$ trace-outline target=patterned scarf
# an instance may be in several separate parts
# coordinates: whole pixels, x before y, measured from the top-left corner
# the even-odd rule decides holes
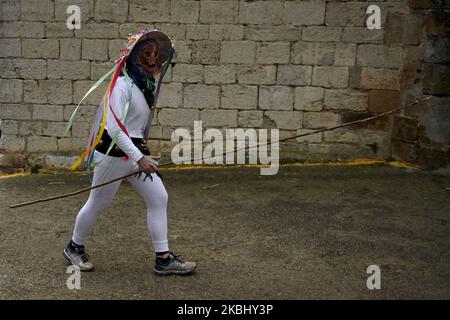
[[[139,59],[142,52],[146,46],[153,43],[157,44],[155,40],[149,39],[138,43],[135,48],[133,48],[132,52],[127,61],[127,72],[130,77],[133,81],[143,93],[146,100],[150,109],[153,105],[154,99],[155,79],[153,75],[145,71],[142,67]]]

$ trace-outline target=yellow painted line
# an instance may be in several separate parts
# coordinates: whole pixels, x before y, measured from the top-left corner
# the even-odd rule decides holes
[[[353,166],[376,165],[385,165],[406,168],[411,169],[418,170],[422,169],[418,166],[404,162],[396,161],[390,161],[370,159],[357,159],[355,160],[350,160],[335,162],[300,162],[281,164],[278,166],[283,167],[299,167],[322,166]],[[160,168],[161,171],[180,170],[187,170],[211,168],[211,169],[226,168],[260,168],[269,167],[269,165],[255,164],[229,165],[224,164],[220,165],[209,165],[199,164],[197,165],[180,165],[176,166],[164,167]]]
[[[325,167],[338,166],[359,166],[384,165],[398,167],[415,170],[421,170],[420,166],[400,161],[390,161],[371,159],[356,159],[354,160],[350,160],[334,162],[301,162],[281,164],[279,166],[283,168],[296,167],[306,167],[321,166]],[[224,164],[222,165],[211,165],[199,164],[197,165],[180,165],[160,168],[161,171],[182,170],[214,169],[247,168],[260,168],[269,167],[269,165],[253,164],[231,165]],[[30,172],[19,172],[21,173],[5,174],[0,174],[0,179],[32,175]],[[47,169],[41,169],[38,174],[56,174],[64,171],[51,171]],[[81,174],[79,170],[72,172],[65,172],[68,173]]]
[[[27,176],[32,174],[28,172],[29,173],[20,173],[4,174],[0,174],[0,179],[9,178],[17,177],[22,176]]]

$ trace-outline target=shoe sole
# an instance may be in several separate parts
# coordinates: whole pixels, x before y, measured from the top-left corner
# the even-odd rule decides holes
[[[72,260],[67,253],[65,249],[64,248],[63,255],[64,257],[68,263],[72,265],[78,270],[84,272],[89,272],[94,270],[94,267],[90,269],[82,269],[78,266],[74,264]]]
[[[178,271],[174,270],[170,271],[163,271],[154,269],[154,274],[158,276],[162,276],[177,275],[184,276],[192,274],[195,270],[197,268],[194,268],[194,269],[186,271]]]

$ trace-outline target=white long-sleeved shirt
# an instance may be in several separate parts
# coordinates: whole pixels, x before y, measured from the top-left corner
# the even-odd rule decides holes
[[[119,120],[122,116],[126,103],[130,98],[131,93],[131,99],[124,125],[129,134],[129,137],[121,130],[114,116],[111,111],[108,105],[107,110],[106,129],[112,140],[118,129],[119,133],[117,140],[117,144],[122,151],[131,159],[136,162],[144,156],[140,150],[133,144],[131,137],[143,138],[144,132],[147,125],[150,110],[143,94],[136,85],[133,84],[130,91],[130,85],[124,77],[119,77],[112,92],[110,101],[115,114]]]

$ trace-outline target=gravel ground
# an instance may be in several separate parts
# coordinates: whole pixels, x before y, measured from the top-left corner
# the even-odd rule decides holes
[[[76,214],[87,199],[87,193],[63,199],[12,209],[8,205],[76,190],[88,186],[85,175],[80,173],[35,174],[26,176],[3,177],[0,181],[0,283],[0,299],[306,299],[450,299],[450,178],[396,167],[374,165],[370,166],[284,166],[276,176],[259,176],[259,168],[243,168],[168,170],[162,171],[169,196],[169,240],[173,251],[198,262],[198,270],[194,275],[185,277],[157,277],[152,272],[153,252],[146,226],[145,206],[129,184],[123,183],[111,207],[107,208],[94,227],[86,246],[96,268],[94,272],[81,273],[81,290],[69,290],[66,285],[68,277],[62,251],[71,234]],[[367,290],[367,268],[370,264],[381,267],[381,290]]]

